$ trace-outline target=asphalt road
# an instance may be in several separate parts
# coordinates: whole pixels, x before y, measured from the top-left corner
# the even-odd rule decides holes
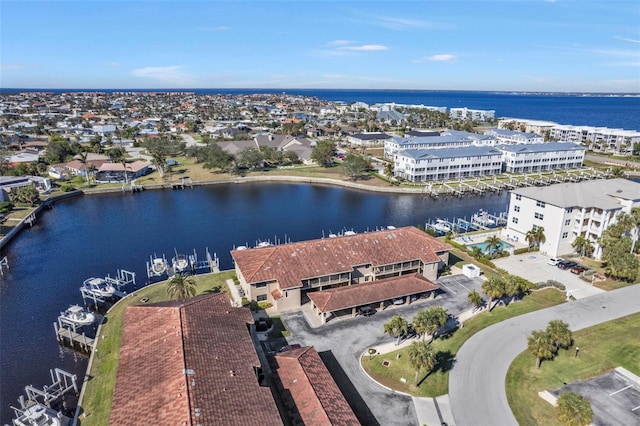
[[[640,311],[640,284],[596,295],[520,316],[504,321],[483,330],[475,335],[465,343],[457,354],[455,366],[450,373],[449,395],[454,416],[457,426],[488,425],[518,425],[508,403],[505,390],[505,381],[508,368],[516,356],[526,349],[528,337],[533,329],[544,329],[550,320],[559,319],[567,322],[574,331],[635,313]]]

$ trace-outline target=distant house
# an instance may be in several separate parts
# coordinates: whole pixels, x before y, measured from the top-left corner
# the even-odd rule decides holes
[[[51,190],[51,183],[49,179],[37,176],[0,176],[0,201],[5,201],[9,199],[9,193],[14,189],[15,189],[27,186],[33,186],[40,192],[45,193]]]
[[[544,143],[544,138],[538,134],[505,129],[496,128],[485,131],[484,134],[496,138],[500,144],[525,144]]]
[[[132,180],[145,175],[151,172],[150,163],[145,161],[138,160],[132,163],[126,163],[126,170],[124,165],[120,163],[103,163],[98,170],[95,175],[96,182],[101,183],[118,183]]]
[[[257,135],[254,139],[259,147],[270,147],[276,150],[286,152],[295,152],[300,160],[306,163],[311,161],[312,144],[308,139],[300,137],[296,137],[288,135],[275,135],[269,134],[267,135]]]
[[[199,296],[190,299],[127,307],[125,312],[119,360],[109,424],[114,426],[153,425],[198,425],[202,426],[225,425],[252,426],[257,425],[274,426],[283,424],[270,389],[262,384],[262,366],[253,343],[252,336],[254,320],[249,309],[232,307],[226,293]]]
[[[378,111],[376,115],[376,119],[381,122],[393,125],[399,125],[406,121],[406,116],[398,111],[392,110],[384,110],[382,111]]]
[[[379,146],[384,145],[386,141],[390,140],[394,137],[385,133],[377,132],[366,132],[364,133],[358,133],[348,136],[347,140],[351,145],[358,146]]]

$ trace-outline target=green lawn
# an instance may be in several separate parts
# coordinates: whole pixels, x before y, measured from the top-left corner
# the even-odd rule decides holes
[[[449,373],[457,352],[466,340],[481,330],[491,325],[512,317],[566,302],[563,293],[554,289],[545,289],[534,292],[523,299],[506,307],[502,306],[494,308],[492,312],[483,312],[465,323],[463,328],[459,329],[447,336],[440,337],[432,343],[437,358],[438,364],[433,372],[423,379],[424,375],[419,376],[421,381],[418,387],[413,385],[415,373],[408,360],[408,349],[404,348],[387,354],[370,357],[366,355],[362,357],[361,362],[368,374],[383,385],[399,391],[422,397],[431,397],[443,395],[448,393]],[[382,365],[384,360],[391,361],[389,366]],[[406,379],[406,383],[401,382],[401,378]]]
[[[90,378],[86,385],[84,396],[81,402],[82,412],[79,418],[80,422],[83,426],[108,425],[112,399],[112,394],[114,389],[118,364],[124,317],[124,313],[127,306],[141,304],[140,299],[149,298],[146,304],[169,300],[166,290],[167,282],[165,281],[145,288],[114,306],[108,313],[100,331],[101,338],[99,338],[89,374]],[[219,291],[227,292],[226,280],[235,276],[235,271],[227,271],[223,273],[196,275],[197,294],[204,294]]]
[[[562,350],[553,361],[544,361],[539,370],[535,370],[535,358],[526,351],[519,355],[510,366],[506,380],[506,391],[511,408],[520,425],[560,425],[555,416],[554,408],[538,396],[539,391],[556,389],[566,383],[593,378],[617,367],[621,366],[640,376],[640,338],[640,313],[625,317],[574,333],[574,344],[580,348],[579,356],[575,358],[575,349]]]

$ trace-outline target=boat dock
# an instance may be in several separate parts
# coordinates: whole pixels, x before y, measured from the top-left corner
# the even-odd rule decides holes
[[[122,298],[126,296],[126,292],[123,291],[123,287],[129,284],[133,284],[135,287],[136,281],[136,276],[135,272],[123,270],[117,270],[115,279],[108,274],[104,279],[107,283],[115,288],[114,297]],[[107,300],[103,297],[99,296],[91,291],[92,290],[82,287],[80,289],[85,307],[87,304],[87,300],[93,301],[94,307],[97,308],[98,304],[104,304]]]
[[[191,178],[189,177],[185,177],[181,178],[180,182],[173,182],[171,185],[172,189],[185,189],[185,187],[193,188],[193,182]]]
[[[507,221],[507,212],[502,212],[498,214],[490,214],[482,209],[473,214],[469,220],[465,218],[454,218],[450,220],[448,218],[442,219],[439,218],[434,221],[428,221],[425,225],[425,229],[433,231],[438,235],[443,235],[449,232],[458,233],[464,233],[476,231],[487,230],[506,225]]]
[[[168,262],[165,255],[159,256],[154,254],[146,264],[147,276],[149,281],[155,277],[165,277],[169,278],[179,273],[190,274],[195,275],[195,274],[211,272],[219,272],[219,259],[216,253],[211,254],[207,247],[205,250],[205,259],[198,258],[197,250],[193,249],[193,254],[187,255],[181,255],[175,250],[176,256],[172,258],[172,262]],[[185,264],[180,265],[181,261]]]
[[[54,323],[54,329],[56,333],[57,339],[60,343],[67,343],[73,348],[79,348],[89,354],[93,349],[95,339],[86,336],[84,332],[79,333],[73,329],[74,327],[64,325],[59,320]]]
[[[0,276],[4,276],[4,271],[5,267],[8,271],[9,267],[8,260],[7,256],[5,256],[1,259],[0,260]]]

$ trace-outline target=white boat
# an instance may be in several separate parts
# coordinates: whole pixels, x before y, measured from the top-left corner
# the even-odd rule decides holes
[[[451,229],[446,223],[446,221],[439,219],[437,219],[435,224],[433,226],[434,229],[441,232],[446,233],[451,231]]]
[[[241,245],[239,246],[238,246],[234,249],[237,250],[247,250],[248,248],[247,246]]]
[[[262,242],[259,242],[256,247],[259,248],[272,246],[272,244],[270,242],[266,241]]]
[[[115,292],[115,288],[102,278],[91,277],[87,279],[83,282],[83,288],[88,292],[93,295],[97,297],[106,298],[113,296]]]
[[[178,254],[176,256],[172,258],[172,266],[176,274],[177,273],[181,273],[190,269],[190,262],[186,255]]]
[[[160,258],[156,257],[151,259],[151,263],[149,267],[149,276],[161,276],[165,274],[167,270],[167,263],[164,257]]]
[[[357,234],[358,233],[352,230],[348,230],[350,231],[345,231],[343,235],[346,236],[352,236]]]
[[[22,411],[16,411],[20,414],[13,421],[14,426],[62,426],[61,414],[54,410],[40,403],[36,403]]]
[[[61,312],[60,319],[62,322],[79,327],[93,324],[95,320],[95,315],[82,307],[78,305],[71,305],[68,309],[63,312]]]

